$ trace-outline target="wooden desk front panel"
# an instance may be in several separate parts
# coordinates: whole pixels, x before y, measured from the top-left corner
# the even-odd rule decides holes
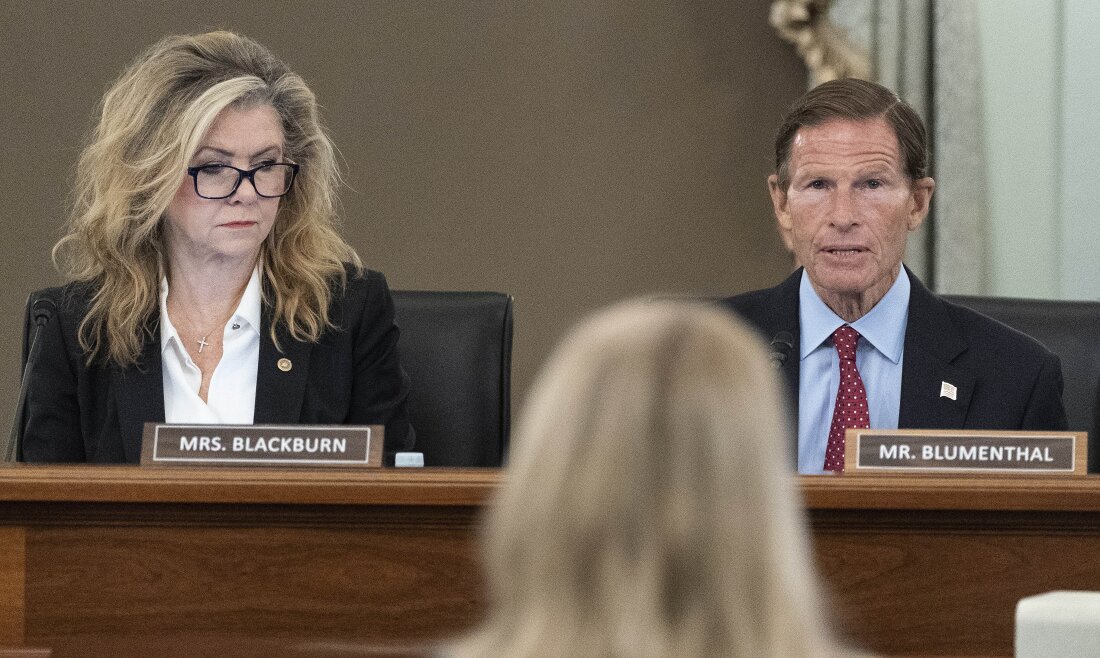
[[[1009,521],[1013,528],[990,529],[985,532],[963,532],[934,523],[907,530],[883,517],[856,521],[847,529],[834,526],[835,518],[826,520],[818,513],[814,535],[820,568],[833,592],[840,625],[856,641],[870,649],[897,654],[1012,655],[1015,605],[1020,598],[1056,589],[1100,589],[1100,536],[1022,531],[1023,520]],[[1100,527],[1099,517],[1093,529]]]
[[[48,645],[56,636],[247,632],[258,637],[335,638],[392,641],[445,636],[465,629],[480,611],[480,578],[468,528],[417,526],[415,515],[407,527],[386,527],[385,523],[359,527],[291,526],[177,527],[136,525],[36,527],[28,531],[26,542],[26,637],[28,642]]]
[[[953,655],[1012,656],[1015,607],[1020,598],[1052,590],[1100,590],[1100,483],[1093,480],[971,480],[947,478],[873,481],[821,482],[804,478],[819,569],[829,588],[838,624],[848,637],[864,648],[893,655]]]
[[[152,481],[157,475],[130,471],[116,481],[72,487],[70,496],[81,500],[48,500],[64,496],[49,482],[35,482],[33,497],[25,484],[12,488],[0,511],[4,546],[23,549],[9,571],[0,561],[0,584],[17,607],[0,622],[0,643],[50,647],[71,644],[74,638],[149,637],[211,635],[346,641],[367,644],[406,644],[455,636],[477,622],[484,608],[474,529],[485,498],[485,481],[495,482],[497,474],[382,476],[305,477],[303,481],[278,484],[238,475],[239,480],[212,481],[204,474],[191,484],[169,479],[160,487]],[[20,581],[6,588],[7,570]],[[7,485],[0,474],[0,491]]]
[[[0,468],[0,643],[58,646],[86,637],[172,636],[201,634],[406,644],[452,636],[475,624],[485,606],[477,566],[475,522],[502,474],[489,471],[378,472],[366,474],[270,471],[247,472],[126,469],[119,467]],[[863,647],[894,655],[1011,655],[1014,607],[1018,598],[1054,589],[1100,589],[1100,479],[892,478],[799,478],[811,518],[816,551],[842,628]]]

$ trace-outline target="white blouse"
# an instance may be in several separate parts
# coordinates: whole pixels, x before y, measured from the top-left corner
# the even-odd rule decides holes
[[[203,424],[252,424],[254,418],[261,325],[261,294],[258,267],[252,274],[236,310],[223,329],[223,355],[212,375],[208,392],[208,402],[203,402],[198,393],[201,383],[201,371],[191,359],[168,315],[166,303],[168,292],[167,278],[162,279],[160,293],[160,325],[162,370],[166,423]]]

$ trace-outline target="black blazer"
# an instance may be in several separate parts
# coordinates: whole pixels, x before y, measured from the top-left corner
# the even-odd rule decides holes
[[[1062,400],[1063,383],[1059,358],[1032,338],[972,310],[948,302],[928,290],[906,267],[904,271],[912,283],[903,356],[899,427],[913,429],[1065,430],[1067,422]],[[769,341],[780,331],[787,331],[794,337],[792,350],[782,367],[796,421],[797,417],[799,377],[799,290],[802,268],[776,287],[726,298],[721,303],[755,325]],[[945,381],[957,387],[956,401],[940,396],[941,383]]]
[[[299,342],[278,329],[280,351],[270,337],[271,308],[264,304],[260,340],[254,420],[256,424],[384,424],[384,451],[389,464],[394,452],[412,449],[415,436],[409,425],[405,404],[409,389],[408,379],[398,363],[397,346],[399,331],[395,325],[393,303],[383,275],[366,269],[359,277],[349,268],[348,283],[342,294],[334,295],[329,315],[336,328],[323,333],[316,343]],[[58,311],[39,336],[42,346],[32,372],[27,373],[27,391],[22,450],[24,462],[139,462],[142,432],[145,422],[163,422],[165,417],[158,317],[153,318],[152,330],[146,337],[138,366],[123,368],[98,360],[89,366],[76,334],[89,305],[94,284],[74,283],[37,292],[31,298],[46,296],[55,301]],[[292,361],[287,373],[276,366],[283,357]]]

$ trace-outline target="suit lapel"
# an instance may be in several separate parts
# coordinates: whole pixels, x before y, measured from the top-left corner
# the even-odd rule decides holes
[[[301,422],[311,348],[310,344],[294,340],[280,327],[278,331],[279,344],[282,350],[277,349],[270,333],[272,320],[270,307],[265,304],[263,309],[254,417],[254,423],[290,424]]]
[[[140,460],[144,422],[163,422],[165,417],[159,324],[150,335],[146,336],[138,366],[121,369],[113,366],[111,373],[119,424],[124,460],[132,463]]]
[[[905,339],[899,420],[899,428],[930,429],[964,428],[975,379],[973,374],[953,364],[957,358],[968,349],[968,342],[948,315],[943,301],[933,294],[906,268],[905,272],[910,277],[911,287],[908,318]],[[954,387],[954,399],[940,393],[945,383]]]
[[[774,328],[769,335],[769,340],[780,331],[788,331],[792,336],[792,348],[781,368],[785,381],[795,426],[797,423],[799,408],[800,352],[800,320],[799,291],[802,269],[800,268],[778,287],[778,302],[775,309]]]
[[[792,348],[780,369],[781,374],[784,381],[791,412],[792,427],[797,427],[799,408],[800,344],[799,292],[803,268],[798,268],[795,272],[773,289],[774,293],[774,303],[760,318],[758,325],[764,334],[765,340],[770,341],[780,332],[785,331],[792,335]],[[794,461],[794,466],[797,470],[798,440],[797,432],[793,432],[790,453]]]

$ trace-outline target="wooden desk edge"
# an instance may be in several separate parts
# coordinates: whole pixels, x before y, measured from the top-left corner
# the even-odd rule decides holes
[[[312,469],[148,468],[113,465],[16,465],[0,467],[0,502],[195,503],[451,506],[484,506],[504,480],[505,471],[497,469],[430,468],[420,469]],[[1100,512],[1100,477],[948,476],[798,476],[796,480],[808,509],[949,510]]]
[[[496,469],[348,469],[262,468],[252,469],[208,468],[163,468],[109,465],[19,465],[0,468],[0,500],[28,502],[181,503],[308,504],[348,505],[483,506],[501,482],[502,472]]]
[[[1015,477],[992,475],[975,475],[847,476],[799,476],[798,481],[806,506],[810,509],[916,510],[963,511],[1100,512],[1100,477],[1034,476]]]

